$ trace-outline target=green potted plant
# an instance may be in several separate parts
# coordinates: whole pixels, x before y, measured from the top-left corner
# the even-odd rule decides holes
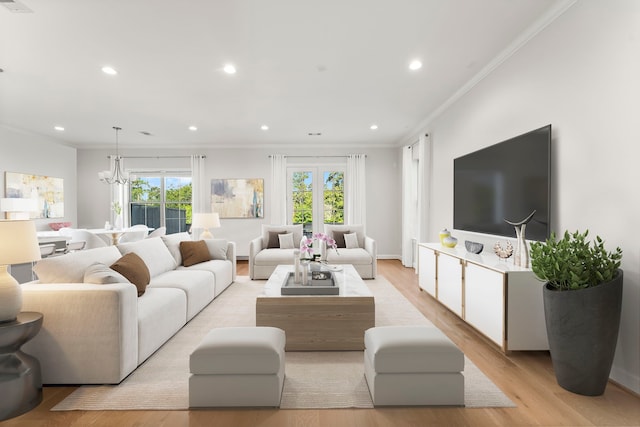
[[[606,251],[604,242],[599,236],[592,242],[587,241],[588,230],[583,233],[565,231],[563,238],[557,239],[554,232],[546,242],[535,242],[531,244],[531,264],[534,274],[545,283],[543,292],[546,326],[552,362],[558,384],[564,388],[575,393],[592,396],[603,394],[611,371],[619,329],[622,295],[623,272],[620,268],[622,251],[619,247],[614,251]]]

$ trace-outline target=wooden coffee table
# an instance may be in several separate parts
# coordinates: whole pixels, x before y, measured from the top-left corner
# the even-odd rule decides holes
[[[364,350],[364,332],[375,325],[375,311],[374,298],[368,288],[352,265],[343,265],[341,271],[334,272],[340,290],[339,295],[281,295],[280,289],[286,277],[293,269],[293,265],[278,265],[263,288],[265,294],[256,298],[256,325],[282,328],[286,334],[286,351],[357,350]]]

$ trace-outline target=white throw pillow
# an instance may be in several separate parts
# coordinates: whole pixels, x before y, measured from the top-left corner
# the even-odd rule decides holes
[[[280,249],[294,249],[293,238],[293,233],[287,233],[285,234],[280,234],[278,235],[279,239],[279,245]]]
[[[210,255],[213,260],[227,260],[227,255],[228,241],[225,239],[203,239],[207,245]]]
[[[359,248],[357,233],[353,232],[355,233],[344,234],[345,243],[346,249],[350,249]]]
[[[96,263],[91,265],[85,270],[83,283],[99,284],[124,283],[131,283],[124,276],[106,265],[101,263]]]
[[[114,262],[122,256],[115,246],[104,247],[79,251],[66,254],[62,256],[47,257],[37,262],[34,267],[34,271],[38,277],[40,283],[82,283],[85,271],[89,266],[97,262],[109,265]]]
[[[172,254],[161,238],[148,238],[134,242],[119,244],[117,247],[122,255],[133,252],[137,254],[143,261],[149,270],[151,277],[153,277],[176,268],[177,264]],[[181,255],[180,262],[182,262]]]
[[[169,234],[161,236],[162,240],[175,260],[177,265],[182,265],[182,259],[179,247],[181,241],[188,241],[192,240],[191,236],[186,232],[179,233]]]

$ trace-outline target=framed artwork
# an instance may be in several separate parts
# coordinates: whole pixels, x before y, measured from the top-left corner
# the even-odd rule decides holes
[[[34,199],[38,210],[30,213],[30,218],[34,219],[41,218],[60,218],[64,217],[64,187],[62,178],[10,172],[5,172],[5,198],[17,198]]]
[[[221,218],[264,218],[263,208],[264,204],[264,179],[211,179],[211,201],[212,211],[218,213]]]

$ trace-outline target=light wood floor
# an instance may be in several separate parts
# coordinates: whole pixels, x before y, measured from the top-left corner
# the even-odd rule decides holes
[[[265,409],[172,411],[92,411],[50,412],[51,408],[76,388],[72,387],[44,387],[44,401],[31,412],[4,422],[0,422],[1,426],[62,426],[66,427],[103,426],[226,426],[234,427],[255,426],[307,426],[311,427],[364,426],[547,426],[640,426],[640,397],[612,383],[609,384],[604,395],[597,397],[586,397],[573,394],[558,386],[554,377],[548,352],[515,352],[506,356],[458,318],[418,288],[417,279],[413,269],[404,268],[398,260],[380,260],[377,271],[395,285],[421,312],[450,337],[476,365],[490,377],[516,404],[517,408],[466,409],[462,408],[401,408],[318,410],[287,410]],[[247,262],[239,262],[238,275],[248,275]]]

